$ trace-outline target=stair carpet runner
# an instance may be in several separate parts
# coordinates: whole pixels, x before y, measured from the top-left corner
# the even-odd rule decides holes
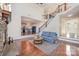
[[[2,39],[0,39],[0,56],[4,55],[3,54],[3,49],[4,43]]]

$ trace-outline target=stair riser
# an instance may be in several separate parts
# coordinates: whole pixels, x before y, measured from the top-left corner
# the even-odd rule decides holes
[[[2,53],[0,53],[0,56],[2,56]]]
[[[4,45],[3,44],[3,42],[0,42],[0,46]]]
[[[0,56],[2,56],[2,51],[0,51]]]
[[[0,39],[0,41],[3,41],[3,39]]]
[[[2,50],[4,49],[0,49],[0,52],[4,51]]]
[[[0,46],[0,49],[3,49],[3,46]]]
[[[3,40],[0,40],[0,42],[3,42]]]

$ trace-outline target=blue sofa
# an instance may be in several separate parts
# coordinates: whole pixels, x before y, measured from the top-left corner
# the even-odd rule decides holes
[[[43,39],[49,43],[54,43],[56,41],[57,37],[57,33],[55,32],[49,32],[43,31],[41,37],[42,35]]]

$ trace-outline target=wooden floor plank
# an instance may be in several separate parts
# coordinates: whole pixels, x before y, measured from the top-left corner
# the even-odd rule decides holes
[[[48,55],[34,45],[33,43],[27,40],[23,40],[22,42],[21,40],[21,46],[20,55],[23,56],[46,56]],[[66,49],[66,44],[62,42],[61,42],[57,48],[53,51],[51,52],[50,56],[67,56]],[[72,48],[70,49],[75,49],[73,52],[72,50],[72,54],[71,55],[75,56],[79,56],[79,47],[73,46],[74,45],[69,45],[74,47],[76,48]]]
[[[48,54],[46,54],[42,51],[29,41],[22,41],[21,44],[21,48],[20,55],[25,56],[46,56]]]

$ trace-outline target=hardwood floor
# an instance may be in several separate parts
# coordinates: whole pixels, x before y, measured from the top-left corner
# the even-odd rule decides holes
[[[21,40],[21,45],[20,56],[46,56],[48,55],[34,45],[33,43],[27,40],[23,40],[22,42]],[[59,46],[53,51],[51,52],[49,56],[68,56],[66,55],[70,52],[71,53],[71,56],[79,56],[79,47],[73,46],[74,45],[65,44],[64,42],[60,42]],[[67,53],[67,45],[71,46],[70,47],[70,51],[69,50]]]
[[[69,55],[69,56],[79,56],[79,46],[76,46],[65,42],[65,43],[64,42],[60,42],[60,45],[50,55],[53,55],[53,56],[66,56]],[[66,46],[69,46],[69,47]],[[69,48],[70,47],[70,48]]]
[[[46,54],[38,48],[33,45],[35,44],[33,44],[29,41],[21,41],[21,48],[20,55],[25,56],[46,56],[48,54]]]
[[[58,47],[49,55],[58,56],[66,56],[66,48],[65,44],[62,43],[58,46],[60,47]]]

